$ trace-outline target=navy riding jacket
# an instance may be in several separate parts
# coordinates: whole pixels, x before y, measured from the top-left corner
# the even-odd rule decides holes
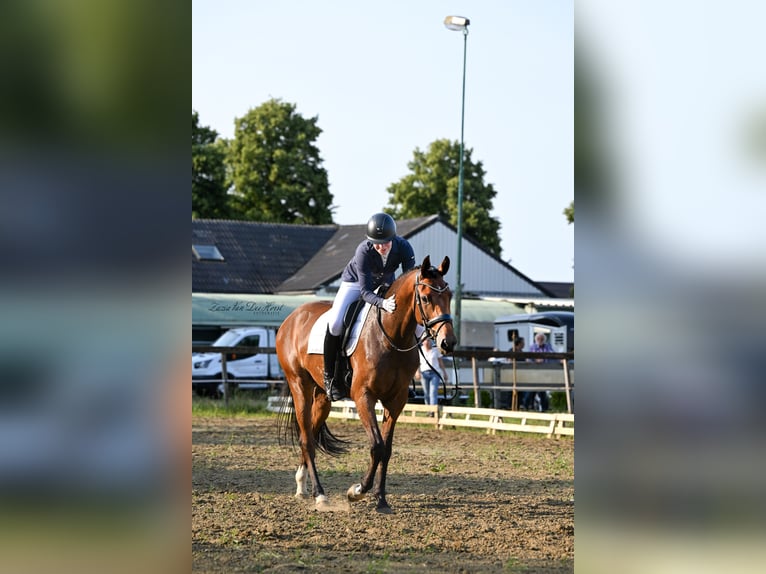
[[[392,245],[387,258],[385,267],[381,256],[374,248],[373,243],[367,240],[362,241],[358,246],[353,257],[344,269],[341,280],[345,282],[358,282],[360,286],[362,299],[373,305],[382,306],[383,299],[375,294],[374,290],[382,284],[393,284],[396,269],[401,265],[403,274],[415,266],[414,250],[407,240],[397,235],[392,240]]]

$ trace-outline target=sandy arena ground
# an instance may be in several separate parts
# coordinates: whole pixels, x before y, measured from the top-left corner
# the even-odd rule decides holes
[[[276,416],[259,415],[235,418],[193,417],[193,472],[192,537],[193,571],[201,573],[278,572],[410,573],[435,572],[495,573],[506,572],[572,572],[574,555],[574,441],[568,437],[548,439],[544,436],[501,433],[493,436],[479,430],[430,428],[407,424],[397,425],[387,484],[387,498],[394,514],[377,514],[372,497],[349,506],[344,497],[349,486],[360,481],[369,461],[367,437],[358,421],[328,420],[333,433],[350,441],[349,453],[336,458],[320,453],[317,458],[318,473],[335,511],[317,513],[312,499],[295,498],[294,474],[298,463],[297,450],[279,444]]]

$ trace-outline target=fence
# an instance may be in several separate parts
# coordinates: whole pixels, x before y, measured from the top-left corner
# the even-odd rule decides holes
[[[545,434],[549,437],[566,435],[574,436],[574,415],[566,413],[542,413],[480,408],[436,405],[422,405],[407,403],[396,422],[403,423],[432,425],[439,429],[450,427],[465,427],[486,429],[487,434],[494,434],[498,431],[528,432],[532,433]],[[349,400],[333,401],[329,417],[350,420],[359,420],[355,403]],[[272,412],[278,412],[286,402],[289,406],[293,403],[290,397],[269,397],[267,409]],[[377,421],[382,422],[383,416],[383,406],[378,402],[375,407]]]
[[[573,365],[574,353],[527,353],[503,352],[488,350],[460,350],[445,358],[446,362],[469,360],[475,408],[481,408],[481,391],[491,391],[493,408],[499,410],[504,407],[512,411],[518,411],[519,394],[523,392],[550,391],[560,391],[565,393],[568,415],[573,413],[574,370]],[[226,371],[226,362],[227,354],[249,355],[262,353],[271,354],[277,352],[273,347],[216,347],[208,345],[193,345],[192,352],[216,352],[222,355],[222,375],[221,379],[201,380],[193,380],[193,384],[198,383],[222,382],[224,391],[223,396],[227,405],[231,390],[231,383],[228,379]],[[255,383],[274,387],[282,382],[277,380],[261,380],[237,379],[237,384]],[[538,359],[553,361],[540,363],[526,361]],[[503,401],[503,393],[510,395],[510,401]],[[483,379],[491,379],[491,384],[485,383]],[[458,366],[458,370],[466,371],[464,367]]]
[[[481,407],[480,390],[492,391],[493,407],[507,406],[511,410],[518,410],[519,394],[523,392],[548,391],[564,391],[568,413],[573,413],[574,368],[573,366],[574,352],[556,353],[503,352],[487,350],[458,350],[450,356],[459,361],[469,360],[471,365],[471,377],[474,393],[474,407]],[[508,393],[511,397],[506,405],[502,399],[502,393]],[[545,363],[527,362],[542,359]],[[485,383],[486,378],[490,380],[490,384]]]
[[[242,358],[249,355],[268,354],[276,354],[276,349],[272,347],[259,347],[243,346],[227,347],[207,345],[192,345],[192,353],[219,353],[221,356],[221,376],[209,379],[192,377],[192,385],[199,385],[222,384],[223,390],[223,398],[227,408],[231,394],[231,381],[227,371],[227,357],[233,355]],[[261,388],[274,388],[285,381],[278,379],[257,379],[237,378],[236,385],[255,385]]]

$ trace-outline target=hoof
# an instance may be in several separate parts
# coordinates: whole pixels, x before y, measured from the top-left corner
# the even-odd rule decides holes
[[[306,492],[305,493],[299,492],[294,495],[296,499],[297,498],[306,499],[310,497],[310,493]]]
[[[380,506],[380,505],[376,507],[376,512],[380,513],[381,514],[392,514],[393,512],[391,508],[386,504],[387,505]]]
[[[329,501],[326,495],[321,495],[316,497],[315,502],[315,507],[317,511],[330,511],[330,506]]]
[[[363,499],[365,495],[362,491],[361,484],[355,484],[350,487],[347,492],[347,497],[350,502],[354,502]]]

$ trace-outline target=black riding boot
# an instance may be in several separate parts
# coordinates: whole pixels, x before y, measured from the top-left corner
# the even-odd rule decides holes
[[[336,365],[341,343],[341,337],[332,335],[328,329],[325,336],[324,347],[324,383],[326,392],[331,401],[336,401],[345,398],[343,390],[343,384],[335,379]]]

